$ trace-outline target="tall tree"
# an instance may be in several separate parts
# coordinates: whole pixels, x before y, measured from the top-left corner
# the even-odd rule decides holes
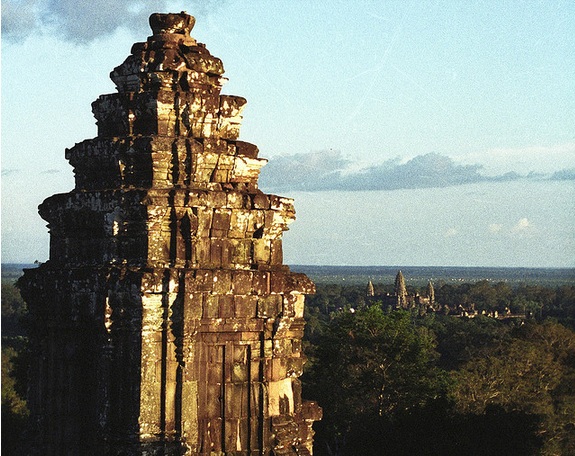
[[[489,407],[498,406],[509,412],[515,411],[542,417],[540,433],[545,439],[544,455],[564,454],[575,454],[575,436],[573,423],[575,423],[575,344],[575,333],[559,323],[546,322],[542,324],[529,323],[518,329],[513,339],[485,356],[473,358],[453,374],[457,384],[452,393],[461,413],[484,414]]]
[[[362,422],[384,416],[388,417],[415,407],[420,407],[430,400],[442,395],[447,389],[448,377],[446,372],[436,367],[437,354],[433,335],[427,328],[414,326],[408,312],[398,311],[386,314],[377,305],[354,312],[340,312],[334,317],[322,338],[318,342],[314,364],[304,377],[307,394],[317,399],[324,410],[324,417],[315,439],[331,437],[330,445],[345,440],[352,428]]]

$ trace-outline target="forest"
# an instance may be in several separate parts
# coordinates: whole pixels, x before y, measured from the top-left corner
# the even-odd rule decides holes
[[[307,298],[307,318],[305,350],[308,360],[302,380],[305,398],[316,400],[323,408],[323,420],[315,424],[314,455],[573,455],[575,449],[575,286],[546,287],[537,285],[510,286],[502,282],[479,281],[475,283],[443,284],[435,289],[435,300],[445,308],[472,307],[480,311],[473,318],[450,315],[446,312],[422,312],[420,308],[393,310],[366,295],[366,286],[319,285],[316,295]],[[376,296],[393,292],[394,284],[375,286]],[[410,288],[409,293],[424,294],[426,290]],[[490,317],[496,309],[500,311],[501,318]]]
[[[442,311],[426,312],[419,308],[393,309],[377,301],[377,296],[393,292],[394,284],[374,284],[375,297],[368,297],[365,286],[324,284],[318,285],[316,294],[306,299],[306,325],[304,345],[307,361],[302,379],[304,396],[319,403],[323,410],[323,419],[315,424],[314,455],[575,455],[575,286],[515,285],[479,281],[474,283],[438,284],[435,290],[435,301],[443,308],[472,307],[480,311],[472,318]],[[8,454],[16,454],[28,417],[25,398],[26,384],[26,307],[11,279],[2,282],[2,449]],[[410,294],[423,294],[426,290],[407,287]],[[494,309],[500,311],[500,318],[492,318]]]

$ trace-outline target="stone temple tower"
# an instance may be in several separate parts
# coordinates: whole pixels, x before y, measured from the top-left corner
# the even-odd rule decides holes
[[[238,140],[244,98],[221,95],[223,63],[189,35],[196,19],[184,13],[151,15],[152,37],[133,46],[131,55],[110,74],[119,92],[101,96],[91,105],[98,125],[98,137],[77,144],[65,153],[75,172],[75,189],[46,199],[38,209],[50,229],[50,260],[36,269],[27,270],[19,285],[32,315],[32,359],[30,396],[32,455],[308,455],[312,453],[312,423],[322,415],[315,402],[302,402],[300,377],[305,358],[302,352],[304,296],[315,291],[312,281],[282,265],[282,233],[295,216],[291,199],[262,193],[257,184],[260,167],[265,164],[255,145]]]

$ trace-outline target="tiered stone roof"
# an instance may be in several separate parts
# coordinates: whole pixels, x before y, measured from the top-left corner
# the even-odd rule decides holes
[[[71,192],[50,197],[40,207],[40,215],[48,221],[51,235],[50,260],[39,268],[27,271],[20,284],[34,321],[31,409],[34,421],[38,424],[36,446],[44,454],[312,454],[312,422],[321,416],[317,405],[302,402],[299,379],[305,359],[301,349],[304,295],[314,292],[314,285],[305,275],[292,273],[283,263],[281,234],[295,217],[293,200],[263,193],[257,186],[259,170],[267,161],[259,158],[257,146],[238,140],[244,97],[221,95],[223,63],[189,35],[195,19],[185,13],[151,15],[152,34],[146,42],[133,45],[131,55],[110,74],[118,93],[100,96],[92,105],[99,134],[65,151],[74,170],[76,187]]]

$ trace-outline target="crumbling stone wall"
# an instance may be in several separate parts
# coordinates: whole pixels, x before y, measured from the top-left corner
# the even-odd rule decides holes
[[[48,222],[51,236],[50,260],[36,269],[26,271],[20,285],[34,320],[30,402],[32,417],[33,455],[193,455],[312,454],[312,423],[322,415],[315,403],[301,402],[303,314],[305,294],[314,293],[314,285],[305,275],[292,273],[282,262],[282,234],[295,216],[292,199],[262,193],[257,184],[259,170],[267,161],[259,158],[257,146],[238,140],[244,98],[221,95],[223,63],[189,35],[195,18],[182,14],[154,14],[149,19],[154,34],[144,43],[135,43],[130,56],[110,74],[119,92],[100,96],[92,105],[98,128],[98,137],[81,142],[65,152],[75,172],[75,190],[50,197],[40,207],[40,215]]]

